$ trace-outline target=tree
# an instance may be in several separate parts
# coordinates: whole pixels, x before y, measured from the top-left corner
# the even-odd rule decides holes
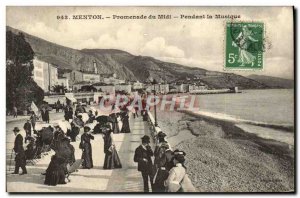
[[[79,91],[82,92],[95,92],[98,90],[92,85],[84,85],[84,87],[83,85]]]
[[[32,74],[34,66],[32,61],[34,57],[34,53],[29,43],[27,43],[24,36],[21,32],[17,35],[11,32],[12,31],[7,31],[6,34],[6,91],[7,89],[6,98],[6,107],[9,111],[15,106],[20,110],[26,110],[30,105],[32,101],[38,105],[42,103],[44,97],[44,93],[42,89],[36,84],[32,78]]]
[[[66,86],[60,85],[56,85],[52,86],[52,88],[53,92],[58,93],[63,93],[67,92],[67,90]]]

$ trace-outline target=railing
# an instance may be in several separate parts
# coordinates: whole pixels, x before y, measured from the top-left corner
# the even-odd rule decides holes
[[[148,122],[150,127],[151,135],[154,141],[157,136],[158,132],[162,131],[159,126],[155,127],[155,122],[154,118],[150,112],[148,110]],[[182,186],[183,191],[186,192],[196,192],[196,190],[194,186],[188,176],[188,182],[186,182],[184,186]],[[172,150],[172,148],[170,144],[168,143],[170,150]],[[165,138],[166,140],[168,139],[166,138]]]

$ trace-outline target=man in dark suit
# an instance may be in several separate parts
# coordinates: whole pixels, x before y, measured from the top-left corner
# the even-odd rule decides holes
[[[31,138],[31,125],[30,120],[26,120],[28,121],[24,124],[24,127],[23,127],[26,133],[25,141],[25,145],[26,143],[29,138],[30,136]]]
[[[50,110],[46,109],[45,113],[45,117],[46,121],[45,119],[46,123],[49,123],[50,119],[49,115],[49,111]]]
[[[18,132],[20,131],[18,127],[15,127],[13,131],[16,137],[15,140],[14,144],[14,148],[13,148],[16,154],[15,161],[15,170],[13,174],[19,174],[19,170],[20,166],[22,168],[22,172],[21,175],[26,174],[27,174],[26,165],[26,161],[25,152],[23,146],[23,138],[21,134]]]
[[[142,137],[142,144],[138,147],[136,148],[134,158],[134,162],[137,162],[138,164],[138,171],[140,171],[142,175],[144,184],[144,192],[149,192],[148,179],[149,177],[151,184],[151,188],[153,184],[153,166],[151,157],[153,156],[153,152],[149,144],[150,142],[150,137],[146,135]]]
[[[65,117],[64,115],[65,119],[65,120],[69,121],[69,119],[73,119],[73,111],[72,107],[68,106],[65,108]]]

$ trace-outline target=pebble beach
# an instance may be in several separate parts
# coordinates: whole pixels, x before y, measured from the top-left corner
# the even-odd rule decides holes
[[[187,153],[186,158],[187,171],[194,185],[199,192],[287,192],[294,191],[294,147],[289,146],[288,144],[269,139],[263,139],[254,134],[248,133],[237,127],[234,123],[204,118],[175,111],[171,112],[163,111],[158,111],[158,123],[162,130],[167,134],[168,140],[174,150],[176,148],[184,150]]]

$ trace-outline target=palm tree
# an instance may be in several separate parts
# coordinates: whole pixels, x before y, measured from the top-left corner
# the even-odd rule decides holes
[[[66,86],[60,85],[56,85],[52,86],[52,88],[53,92],[58,93],[63,93],[63,94],[68,91],[67,90]]]

